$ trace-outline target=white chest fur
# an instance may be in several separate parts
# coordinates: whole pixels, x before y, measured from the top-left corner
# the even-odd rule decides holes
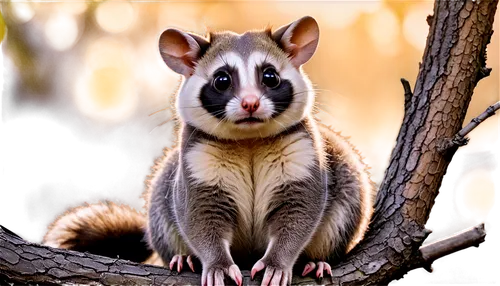
[[[309,176],[311,167],[317,160],[318,153],[314,146],[313,141],[306,132],[297,132],[280,138],[232,143],[223,143],[208,141],[197,143],[188,150],[185,157],[190,174],[190,179],[198,183],[221,187],[236,202],[239,214],[238,229],[233,240],[248,240],[248,234],[264,233],[264,223],[268,207],[274,191],[281,185],[294,181],[299,181]],[[252,237],[253,241],[259,244],[259,240],[265,240],[265,237]],[[265,245],[266,241],[261,241]]]

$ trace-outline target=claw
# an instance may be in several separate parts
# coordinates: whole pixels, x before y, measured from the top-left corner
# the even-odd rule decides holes
[[[290,281],[291,277],[291,269],[289,269],[278,267],[280,268],[268,266],[262,260],[258,260],[253,267],[251,271],[251,279],[254,279],[256,273],[264,269],[265,267],[265,271],[261,286],[280,285],[288,285]]]
[[[220,266],[211,267],[207,269],[203,269],[202,277],[202,281],[201,285],[206,286],[217,286],[224,285],[224,273],[227,273],[231,279],[235,281],[238,286],[242,286],[243,277],[237,265],[233,264],[228,268]]]
[[[235,265],[230,266],[229,269],[228,273],[232,280],[233,279],[235,281],[238,286],[241,286],[242,284],[242,275],[237,265],[233,264]]]
[[[316,268],[316,264],[313,262],[309,262],[304,268],[303,273],[302,271],[302,276],[306,276],[308,274]]]
[[[331,267],[327,262],[321,261],[320,262],[314,263],[315,262],[310,262],[306,264],[302,273],[302,276],[305,276],[311,272],[316,269],[316,271],[315,276],[321,280],[324,276],[324,271],[326,271],[328,275],[332,276],[332,271]]]
[[[325,263],[325,268],[327,272],[327,274],[330,274],[328,275],[332,276],[332,271],[331,266],[327,263]]]
[[[261,261],[259,260],[253,267],[251,271],[251,279],[253,280],[256,273],[264,269],[265,268],[265,264]]]
[[[201,285],[203,286],[207,286],[207,272],[206,274],[205,270],[203,270],[202,275],[202,281]]]
[[[179,273],[182,271],[183,267],[184,260],[186,257],[187,256],[179,255],[174,255],[169,264],[169,269],[172,270],[173,270],[175,265],[177,265],[177,272]],[[193,264],[191,255],[190,255],[188,256],[187,257],[187,263],[192,271],[195,272],[194,268],[194,264]]]
[[[192,261],[192,257],[190,254],[187,258],[187,263],[190,268],[193,271],[191,272],[195,272],[194,265]]]
[[[180,255],[174,255],[174,256],[171,260],[169,264],[169,269],[172,270],[173,270],[174,265],[176,264],[178,265],[177,270],[179,273],[181,269],[182,271],[182,256]],[[179,270],[179,265],[181,265],[180,269]]]
[[[179,274],[182,270],[183,266],[183,256],[179,256],[177,263],[177,271]]]
[[[323,278],[324,266],[325,263],[323,262],[318,262],[318,265],[316,273],[316,277],[319,278]]]

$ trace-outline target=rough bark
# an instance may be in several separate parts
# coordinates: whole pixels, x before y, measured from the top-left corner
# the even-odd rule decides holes
[[[180,274],[161,267],[134,263],[129,261],[49,247],[30,243],[25,241],[7,229],[0,226],[0,284],[9,283],[35,285],[33,284],[52,285],[68,284],[72,283],[94,285],[196,285],[200,282],[200,275],[186,271]],[[484,224],[445,239],[420,248],[421,256],[412,263],[412,269],[422,267],[430,271],[432,262],[444,256],[471,246],[477,246],[485,240]],[[310,277],[302,277],[295,275],[293,279],[293,285],[314,285],[323,281],[317,281]],[[250,280],[250,271],[243,271],[243,285],[260,285],[262,274],[256,276],[255,281]],[[233,284],[232,280],[226,281]]]
[[[447,255],[473,246],[478,247],[480,243],[484,242],[486,234],[483,224],[477,226],[464,231],[449,238],[443,239],[420,248],[420,251],[422,260],[414,264],[414,268],[422,267],[431,272],[432,272],[431,264],[436,260]]]
[[[31,284],[54,285],[67,284],[110,285],[183,285],[188,284],[195,285],[199,284],[200,278],[198,274],[185,272],[182,276],[174,274],[165,268],[148,265],[139,264],[128,261],[68,250],[58,249],[26,242],[16,235],[2,227],[0,231],[0,285],[3,282]]]
[[[406,100],[404,119],[391,156],[390,163],[378,193],[375,215],[370,231],[360,245],[352,251],[345,261],[335,267],[334,274],[336,283],[344,285],[367,284],[386,284],[401,277],[411,269],[414,262],[421,259],[419,247],[430,232],[424,228],[448,165],[458,147],[442,148],[443,144],[453,138],[461,128],[474,88],[479,80],[489,74],[489,69],[485,68],[486,48],[492,34],[492,25],[498,1],[471,1],[435,1],[434,16],[429,18],[430,28],[425,51],[413,94],[405,87]]]
[[[365,238],[342,262],[334,266],[332,284],[339,285],[381,285],[401,277],[410,270],[419,267],[429,268],[433,260],[451,252],[460,250],[467,246],[479,244],[484,238],[484,231],[478,231],[469,244],[465,243],[467,236],[461,234],[446,242],[458,242],[459,247],[439,246],[432,248],[420,247],[430,232],[424,226],[428,218],[440,185],[449,163],[460,144],[450,144],[461,128],[474,88],[479,80],[489,74],[490,70],[485,67],[486,48],[492,34],[492,25],[498,0],[436,1],[434,9],[434,15],[428,18],[430,29],[426,47],[413,93],[408,83],[403,81],[405,93],[405,115],[390,162],[378,194],[375,214],[370,229]],[[54,249],[27,243],[5,231],[0,231],[0,281],[29,281],[33,283],[81,283],[109,285],[114,284],[199,284],[200,276],[184,271],[180,276],[162,268],[65,250]],[[294,277],[295,285],[316,284],[314,279]],[[243,271],[245,285],[252,285],[247,271]]]

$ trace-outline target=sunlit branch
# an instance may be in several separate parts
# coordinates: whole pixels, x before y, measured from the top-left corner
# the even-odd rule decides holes
[[[440,152],[444,152],[451,149],[462,146],[466,145],[468,143],[469,139],[464,136],[466,136],[484,121],[491,116],[495,115],[496,111],[500,109],[500,101],[490,106],[482,113],[478,116],[472,119],[471,122],[464,127],[451,139],[445,140],[442,145],[438,147]]]
[[[431,264],[436,260],[447,255],[454,253],[472,246],[478,247],[485,239],[486,234],[484,224],[481,224],[474,227],[470,228],[452,236],[430,244],[425,245],[420,248],[420,251],[422,258],[421,262],[415,265],[416,268],[422,267],[430,272],[432,271]]]

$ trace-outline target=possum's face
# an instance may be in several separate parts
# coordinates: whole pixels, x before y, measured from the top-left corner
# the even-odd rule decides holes
[[[218,138],[231,139],[239,139],[265,137],[277,134],[297,124],[307,116],[314,101],[314,92],[309,81],[300,68],[313,54],[318,43],[319,31],[316,21],[308,16],[272,32],[270,31],[248,32],[241,35],[229,32],[210,34],[210,41],[195,35],[172,29],[165,31],[160,38],[160,49],[163,59],[171,69],[185,76],[185,80],[179,92],[177,100],[177,111],[184,122]]]

